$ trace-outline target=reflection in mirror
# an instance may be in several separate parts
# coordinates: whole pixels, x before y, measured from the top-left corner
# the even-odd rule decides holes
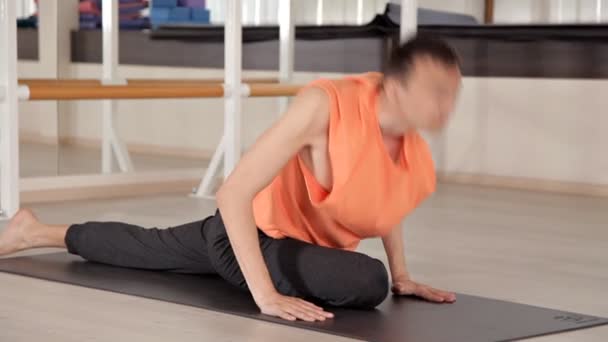
[[[140,172],[200,168],[204,168],[207,164],[209,149],[202,149],[200,145],[204,140],[197,137],[194,122],[203,126],[205,116],[199,112],[204,108],[204,100],[178,100],[161,99],[157,100],[126,100],[114,102],[113,132],[105,132],[111,139],[111,173],[134,171]],[[104,134],[102,126],[103,108],[103,101],[71,101],[60,116],[59,175],[98,174],[102,172],[102,142]]]
[[[20,163],[20,178],[39,177],[48,177],[58,175],[58,161],[59,139],[57,126],[56,103],[52,101],[44,101],[42,102],[21,102],[19,105],[19,119],[20,135],[19,139]]]

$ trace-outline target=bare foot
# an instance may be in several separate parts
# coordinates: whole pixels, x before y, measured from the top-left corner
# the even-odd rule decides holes
[[[17,252],[26,249],[34,247],[31,241],[32,231],[38,221],[34,214],[29,209],[22,209],[16,214],[15,214],[6,227],[0,234],[0,255],[5,255]]]

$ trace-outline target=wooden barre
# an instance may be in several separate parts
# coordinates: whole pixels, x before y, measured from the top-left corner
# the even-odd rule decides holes
[[[295,96],[302,89],[303,85],[274,84],[249,84],[250,93],[249,96],[252,97],[274,97],[291,96]]]
[[[224,79],[127,79],[125,83],[132,85],[157,86],[180,86],[203,85],[223,83]],[[42,85],[65,86],[101,86],[102,84],[99,79],[19,79],[18,83],[23,85],[34,86]],[[251,78],[249,79],[243,79],[243,83],[266,83],[270,84],[274,83],[278,83],[278,79],[274,78]]]
[[[53,86],[52,84],[42,85],[33,85],[23,86],[28,88],[26,92],[30,95],[23,100],[89,100],[112,99],[150,99],[173,98],[213,98],[224,97],[224,86],[217,84],[171,86],[159,85],[91,85]],[[293,96],[301,89],[301,85],[263,84],[249,84],[244,86],[249,88],[249,97],[270,97]]]
[[[142,99],[165,98],[184,98],[223,97],[224,91],[222,86],[199,86],[167,87],[155,86],[113,85],[108,86],[94,85],[52,86],[54,85],[31,85],[29,88],[29,100],[81,100],[104,99]]]

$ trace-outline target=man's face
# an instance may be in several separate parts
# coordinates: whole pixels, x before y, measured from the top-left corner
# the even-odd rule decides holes
[[[396,115],[411,127],[424,130],[437,131],[442,129],[446,124],[450,115],[454,110],[461,84],[461,75],[458,66],[447,66],[429,57],[419,57],[414,60],[413,67],[405,80],[399,82],[395,82],[393,92]]]

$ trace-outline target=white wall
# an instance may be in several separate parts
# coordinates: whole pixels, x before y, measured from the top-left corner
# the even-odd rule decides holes
[[[458,172],[562,181],[591,183],[608,185],[608,160],[603,149],[608,143],[604,130],[608,125],[608,117],[605,113],[608,103],[605,91],[608,87],[608,80],[573,80],[494,78],[466,78],[459,105],[447,131],[438,140],[438,164],[440,171]],[[210,152],[214,150],[222,131],[223,102],[219,99],[199,100],[132,100],[119,102],[117,124],[119,133],[128,144],[148,145]],[[62,135],[88,139],[100,137],[101,109],[97,101],[75,101],[68,106],[68,113],[60,116]],[[277,103],[276,99],[246,99],[243,108],[243,145],[250,146],[260,133],[277,118]],[[118,72],[124,77],[176,78],[221,77],[222,70],[201,70],[185,68],[157,68],[133,66],[122,66]],[[20,104],[21,131],[54,138],[56,132],[47,129],[52,121],[44,112],[49,103],[31,102]],[[100,67],[95,65],[76,64],[71,68],[71,77],[86,78],[99,77]],[[294,82],[305,82],[320,77],[339,77],[339,74],[296,73]],[[22,77],[29,77],[36,66],[21,62],[18,70]],[[263,77],[276,76],[275,72],[248,72],[247,75]]]
[[[606,21],[608,13],[608,0],[509,0],[507,1],[499,0],[495,2],[495,23],[516,23],[520,24],[533,23],[572,23],[581,22],[585,23],[601,21]]]
[[[452,0],[448,1],[442,0],[418,0],[418,6],[424,8],[451,12],[470,15],[474,16],[481,24],[484,19],[484,0]],[[497,2],[503,1],[502,0],[498,0]]]
[[[297,24],[307,24],[314,25],[318,23],[317,10],[320,5],[322,10],[321,24],[357,24],[359,0],[292,0],[296,9],[295,20]],[[419,6],[425,8],[441,10],[474,15],[478,20],[483,21],[484,0],[418,0]],[[277,24],[277,8],[279,0],[243,0],[243,21],[248,24],[254,24],[256,6],[259,2],[261,24]],[[377,14],[383,12],[385,7],[389,0],[362,0],[362,22],[368,22]],[[211,18],[213,23],[222,23],[225,15],[225,0],[208,0],[208,6],[211,11]],[[392,2],[399,2],[399,0],[392,0]]]
[[[495,23],[530,23],[587,22],[606,21],[608,17],[608,0],[496,0],[495,5]],[[296,8],[296,24],[317,24],[317,7],[320,1],[322,5],[322,24],[355,24],[357,17],[357,0],[293,0]],[[418,0],[419,7],[465,14],[474,16],[480,23],[484,21],[485,0]],[[244,20],[249,23],[253,23],[255,3],[260,1],[262,13],[263,22],[277,24],[277,0],[244,0],[243,3],[247,13],[244,13]],[[363,0],[363,21],[366,22],[372,19],[374,15],[383,11],[387,2],[400,3],[400,0]],[[212,20],[222,23],[225,4],[223,0],[209,0],[209,5],[212,11]]]
[[[321,5],[322,13],[322,24],[355,24],[357,21],[357,6],[358,0],[292,0],[295,8],[295,22],[298,24],[308,24],[313,25],[317,23],[317,8]],[[260,19],[261,24],[278,24],[278,6],[279,0],[243,0],[243,21],[247,24],[254,24],[256,16],[256,6],[259,6],[260,12]],[[371,20],[377,13],[382,12],[388,0],[362,0],[363,4],[363,22]],[[211,12],[211,21],[214,23],[223,23],[225,16],[225,0],[208,0],[207,5]]]
[[[460,104],[441,145],[442,158],[440,162],[442,170],[480,174],[585,183],[608,184],[608,158],[603,150],[608,144],[608,137],[603,131],[608,125],[608,117],[605,113],[608,103],[605,91],[608,87],[608,80],[567,80],[500,78],[467,78],[464,82],[464,88]]]

